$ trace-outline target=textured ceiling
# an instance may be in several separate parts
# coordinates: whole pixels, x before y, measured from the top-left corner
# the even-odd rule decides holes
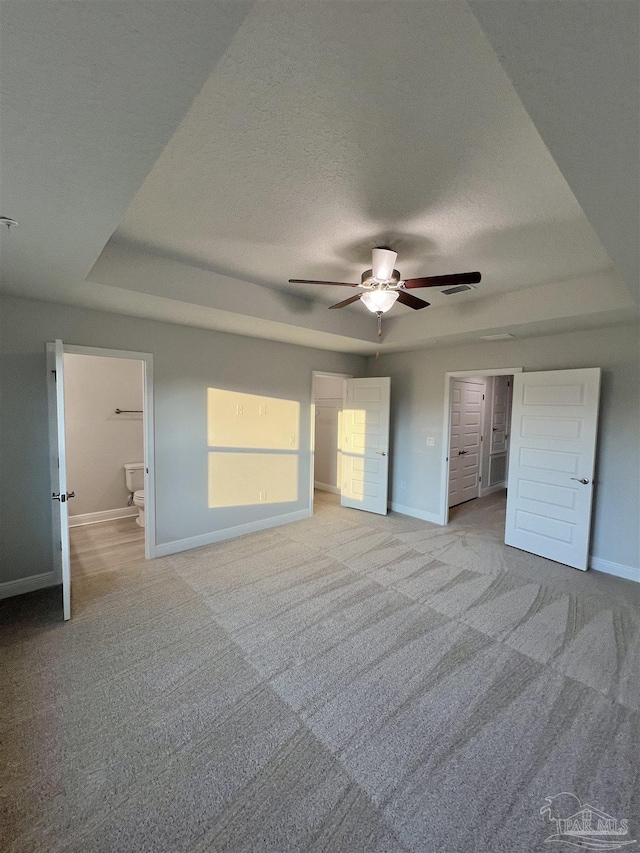
[[[344,3],[327,14],[325,3],[302,4],[296,1],[257,4],[127,211],[113,239],[139,242],[171,257],[244,280],[281,288],[290,277],[357,281],[370,262],[370,247],[390,243],[398,252],[403,276],[480,269],[483,274],[482,293],[489,294],[602,270],[611,263],[518,98],[465,3]],[[331,301],[341,293],[317,291],[316,296]]]
[[[2,287],[11,292],[335,349],[367,352],[376,347],[373,318],[361,304],[340,312],[326,312],[326,305],[347,295],[345,290],[297,287],[291,295],[288,277],[358,279],[374,245],[389,244],[398,251],[403,276],[481,269],[484,278],[478,292],[451,297],[423,290],[433,307],[417,313],[396,305],[386,319],[383,349],[421,346],[437,338],[463,339],[498,329],[534,333],[618,321],[634,310],[629,293],[552,156],[555,145],[571,166],[561,114],[548,115],[535,95],[535,68],[517,17],[501,28],[498,0],[470,4],[490,39],[464,2],[284,2],[263,3],[77,3],[73,8],[48,4],[11,4],[2,26],[10,51],[3,54],[3,110],[4,214],[21,219],[20,229],[3,240]],[[532,97],[544,127],[544,142],[525,108]],[[551,38],[541,13],[536,35]],[[584,169],[566,168],[585,184]],[[596,193],[581,193],[594,206]],[[619,271],[628,272],[621,253]]]

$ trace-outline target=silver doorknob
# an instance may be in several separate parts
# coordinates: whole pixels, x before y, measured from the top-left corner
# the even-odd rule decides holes
[[[386,456],[387,455],[385,451],[377,451],[378,454],[382,456]]]
[[[578,478],[572,477],[571,480],[574,480],[584,485],[585,485],[589,484],[589,480],[585,478]]]

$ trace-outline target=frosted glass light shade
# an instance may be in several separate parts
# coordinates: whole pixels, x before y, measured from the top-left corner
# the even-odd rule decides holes
[[[372,290],[362,294],[361,299],[369,311],[373,313],[382,312],[387,312],[393,305],[397,299],[399,294],[395,291],[383,290]]]

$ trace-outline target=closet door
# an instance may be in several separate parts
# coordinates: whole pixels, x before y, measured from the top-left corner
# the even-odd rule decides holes
[[[464,380],[455,379],[452,383],[451,396],[451,424],[449,458],[449,508],[463,502],[478,497],[481,453],[481,430],[484,384],[478,384]]]

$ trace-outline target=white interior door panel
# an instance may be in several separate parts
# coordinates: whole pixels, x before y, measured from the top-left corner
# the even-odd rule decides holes
[[[49,398],[50,468],[51,474],[53,517],[53,540],[54,566],[62,581],[63,615],[64,620],[69,620],[71,613],[70,550],[68,520],[68,501],[70,494],[67,489],[65,428],[64,381],[64,359],[63,344],[61,340],[47,344],[47,374]]]
[[[345,403],[343,414],[343,473],[341,502],[344,506],[381,514],[387,514],[388,487],[390,392],[390,377],[375,377],[364,379],[347,379]]]
[[[581,369],[515,374],[514,382],[509,464],[505,543],[582,570],[587,568],[590,537],[600,381],[600,368]]]

